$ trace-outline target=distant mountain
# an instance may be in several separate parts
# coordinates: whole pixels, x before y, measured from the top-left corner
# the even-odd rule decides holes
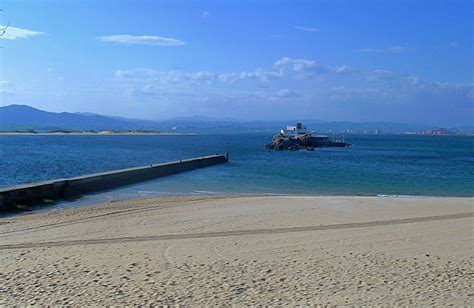
[[[56,129],[81,130],[113,130],[134,129],[154,129],[158,127],[157,123],[138,120],[137,121],[121,119],[116,119],[100,115],[87,113],[86,114],[62,112],[62,113],[47,112],[25,105],[9,105],[11,106],[0,107],[0,129],[11,128],[26,128],[39,130],[43,129],[47,130]]]
[[[233,119],[219,119],[204,117],[180,117],[158,122],[152,121],[100,115],[92,113],[70,113],[64,112],[60,113],[48,112],[24,105],[11,105],[0,108],[0,130],[82,130],[157,130],[165,132],[188,132],[222,134],[247,133],[260,133],[273,134],[288,125],[294,123],[294,120],[282,121],[241,121]],[[311,131],[319,133],[339,133],[343,132],[364,133],[372,132],[389,133],[399,133],[430,130],[438,127],[426,125],[415,125],[395,123],[377,122],[356,123],[352,122],[329,122],[311,119],[302,120],[303,124]],[[474,133],[474,127],[470,126],[447,128],[448,132],[459,133]]]

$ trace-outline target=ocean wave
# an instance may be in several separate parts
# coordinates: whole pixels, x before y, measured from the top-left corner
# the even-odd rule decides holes
[[[388,194],[377,194],[376,197],[383,198],[440,198],[436,196],[432,196],[414,195],[406,195]]]

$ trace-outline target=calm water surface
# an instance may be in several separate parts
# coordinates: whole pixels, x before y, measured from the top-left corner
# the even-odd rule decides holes
[[[66,177],[188,158],[229,151],[231,163],[167,177],[96,195],[107,199],[168,194],[206,194],[211,193],[243,194],[247,193],[270,194],[355,195],[465,196],[474,196],[474,137],[448,136],[348,136],[345,140],[354,145],[350,148],[319,149],[313,152],[304,151],[294,152],[268,152],[264,146],[271,141],[272,135],[256,135],[165,136],[0,136],[0,187]]]

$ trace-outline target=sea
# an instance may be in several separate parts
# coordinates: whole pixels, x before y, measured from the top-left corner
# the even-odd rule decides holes
[[[264,146],[272,140],[272,134],[256,133],[255,134],[195,135],[182,136],[104,135],[8,136],[0,136],[0,188],[52,179],[65,178],[100,172],[228,152],[230,157],[230,163],[210,167],[170,176],[84,197],[72,202],[67,202],[67,207],[141,197],[153,197],[169,195],[309,195],[426,197],[439,196],[474,197],[474,136],[386,135],[346,135],[345,140],[353,146],[346,148],[328,148],[311,151],[267,151]]]

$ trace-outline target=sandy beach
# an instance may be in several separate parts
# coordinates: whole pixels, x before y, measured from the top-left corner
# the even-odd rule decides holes
[[[181,304],[202,305],[310,305],[314,304],[355,305],[439,305],[471,306],[473,302],[474,211],[473,198],[432,198],[267,196],[263,197],[173,197],[133,200],[66,210],[24,214],[0,218],[0,305],[54,304],[67,305]]]

